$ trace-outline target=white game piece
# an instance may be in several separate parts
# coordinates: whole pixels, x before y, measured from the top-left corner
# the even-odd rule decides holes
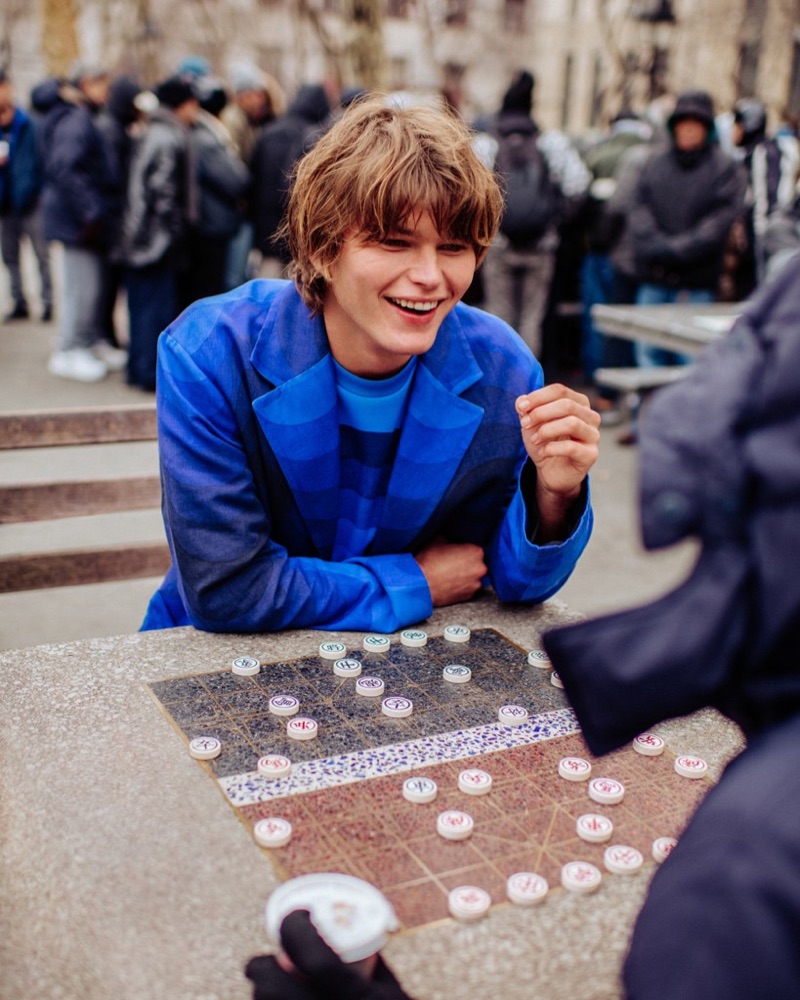
[[[674,769],[679,775],[692,779],[696,779],[704,777],[708,771],[708,766],[705,760],[699,757],[690,755],[682,755],[675,758]]]
[[[221,752],[222,746],[221,741],[211,736],[203,737],[193,738],[189,744],[189,753],[192,758],[199,760],[210,760],[219,756]]]
[[[338,660],[334,663],[333,670],[334,674],[341,677],[349,677],[353,678],[357,677],[361,674],[363,667],[362,663],[358,660],[353,658],[344,658]]]
[[[346,655],[347,649],[343,643],[336,641],[327,641],[320,644],[319,651],[320,656],[326,659],[336,660],[341,658]]]
[[[421,776],[408,778],[404,782],[402,788],[403,797],[410,802],[418,804],[424,804],[432,802],[436,798],[438,791],[438,787],[436,783],[433,779],[426,777]]]
[[[552,669],[552,664],[546,653],[542,650],[537,649],[529,651],[527,659],[529,665],[544,669]]]
[[[632,742],[633,749],[640,754],[646,756],[657,756],[663,753],[666,745],[664,739],[653,733],[648,732],[638,735]]]
[[[491,790],[492,784],[492,777],[488,772],[475,768],[460,771],[458,779],[458,787],[460,791],[466,794],[478,796],[486,794]]]
[[[588,780],[592,771],[592,766],[590,762],[584,758],[574,757],[565,757],[560,760],[558,766],[558,772],[559,776],[566,780],[577,782]]]
[[[457,919],[468,922],[479,919],[487,913],[491,906],[491,897],[486,891],[478,887],[470,886],[461,886],[451,890],[448,896],[448,907],[451,915]]]
[[[253,832],[256,842],[261,846],[269,848],[276,848],[284,846],[290,841],[292,834],[292,826],[289,821],[279,817],[269,817],[258,821],[254,826]]]
[[[307,717],[297,717],[290,719],[287,725],[287,736],[293,739],[304,741],[316,738],[318,734],[318,725],[316,721]]]
[[[615,826],[612,821],[606,817],[595,813],[588,813],[579,816],[576,822],[576,834],[585,841],[592,843],[602,843],[610,840]]]
[[[539,874],[528,872],[519,872],[510,876],[507,881],[507,894],[510,901],[518,905],[527,906],[541,903],[545,898],[549,890],[548,882]]]
[[[355,877],[338,873],[315,873],[294,878],[278,886],[268,898],[265,913],[265,923],[268,935],[276,945],[280,945],[280,927],[285,917],[295,910],[304,909],[309,911],[315,928],[323,939],[345,963],[359,962],[378,952],[388,941],[388,933],[398,929],[397,918],[388,900],[372,885]]]
[[[605,848],[603,862],[608,871],[615,874],[632,874],[638,871],[643,865],[643,855],[635,848],[623,845],[615,845]]]
[[[231,669],[233,674],[241,676],[252,676],[258,674],[260,670],[260,660],[249,656],[238,656],[232,662]]]
[[[397,718],[402,718],[410,716],[413,710],[413,703],[410,699],[399,696],[391,696],[382,700],[382,713],[390,717]]]
[[[469,641],[471,634],[469,627],[461,625],[451,625],[444,628],[443,635],[446,640],[453,642],[465,643]]]
[[[443,680],[453,683],[466,683],[471,679],[472,673],[471,669],[465,665],[457,664],[449,664],[443,668]]]
[[[498,711],[498,718],[501,723],[507,726],[519,726],[527,722],[529,717],[529,712],[524,707],[516,705],[503,705]]]
[[[589,797],[594,801],[603,804],[610,805],[617,804],[622,801],[625,791],[624,785],[620,782],[614,779],[603,777],[598,777],[590,780],[588,788]]]
[[[550,684],[560,689],[564,689],[564,685],[558,673],[554,670],[550,675]]]
[[[269,698],[268,709],[271,714],[282,716],[292,716],[298,713],[300,706],[300,701],[296,697],[285,694],[279,694]]]
[[[408,629],[401,632],[400,636],[401,644],[410,647],[421,647],[427,644],[428,637],[425,631],[414,629]]]
[[[289,758],[283,755],[266,755],[259,758],[257,765],[257,769],[260,775],[269,778],[276,778],[285,776],[289,774],[291,770],[291,762]]]
[[[388,652],[391,644],[390,640],[388,636],[372,634],[365,637],[363,641],[363,647],[367,652],[378,653],[384,653]]]
[[[361,676],[357,678],[355,688],[357,694],[367,697],[378,697],[383,695],[385,688],[383,680],[377,677],[371,676]]]
[[[652,856],[657,863],[663,863],[677,845],[677,839],[670,837],[660,837],[653,841],[652,848]]]
[[[468,813],[458,810],[447,810],[439,814],[437,821],[437,831],[439,835],[448,840],[463,840],[468,838],[472,835],[474,828],[474,820]]]
[[[577,893],[588,894],[597,890],[602,882],[602,873],[595,865],[581,861],[573,861],[564,865],[561,870],[561,884],[566,890]]]

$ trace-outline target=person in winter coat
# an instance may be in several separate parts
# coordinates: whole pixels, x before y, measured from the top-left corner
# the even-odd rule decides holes
[[[111,347],[102,336],[101,314],[106,284],[106,272],[119,193],[103,139],[96,123],[96,116],[107,99],[109,79],[103,67],[80,65],[74,68],[68,84],[54,78],[36,87],[32,94],[34,108],[45,115],[41,136],[45,173],[42,207],[46,240],[61,242],[63,249],[63,274],[59,312],[59,346],[48,362],[49,373],[60,377],[90,382],[104,378],[109,369],[103,354]]]
[[[538,359],[542,357],[542,326],[554,273],[559,242],[559,226],[582,200],[588,189],[591,175],[566,134],[555,130],[542,132],[531,116],[534,78],[528,71],[521,71],[508,89],[493,125],[493,134],[498,143],[496,166],[506,193],[506,208],[499,232],[487,257],[484,269],[485,308],[512,325]],[[527,170],[542,179],[519,194],[541,215],[529,231],[523,226],[511,230],[512,209],[516,213],[513,176]]]
[[[150,392],[155,391],[157,342],[160,334],[178,314],[178,269],[182,266],[185,234],[188,224],[197,220],[197,199],[193,167],[189,155],[189,130],[199,114],[199,103],[191,82],[177,75],[161,82],[155,92],[159,105],[150,115],[145,130],[134,151],[129,178],[127,203],[123,226],[130,336],[127,382]]]
[[[212,108],[215,100],[220,111],[227,99],[223,88],[207,77],[194,83],[200,102],[200,110],[189,132],[189,145],[197,196],[197,218],[187,227],[184,265],[180,273],[179,288],[179,308],[183,309],[198,298],[218,294],[226,290],[225,276],[229,243],[238,231],[243,215],[243,200],[250,183],[249,171],[238,155],[226,127]]]
[[[287,246],[276,237],[287,205],[289,179],[294,163],[309,149],[322,133],[330,117],[331,107],[325,87],[315,84],[306,84],[301,86],[285,113],[263,129],[256,143],[250,165],[252,180],[252,205],[254,228],[254,248],[264,255],[266,267],[265,275],[279,277],[290,261],[290,254]]]
[[[0,246],[3,262],[8,272],[13,307],[5,317],[6,322],[28,318],[30,311],[24,288],[20,262],[20,248],[23,238],[28,238],[36,256],[41,283],[42,321],[49,321],[52,315],[52,283],[47,244],[43,234],[40,197],[43,180],[43,170],[36,126],[28,114],[15,103],[12,83],[5,71],[0,70]]]
[[[800,980],[800,583],[796,567],[800,536],[800,258],[793,259],[751,299],[729,335],[709,349],[683,379],[654,396],[641,424],[641,522],[645,547],[655,550],[694,536],[702,546],[695,568],[681,587],[646,606],[547,632],[543,639],[593,754],[614,750],[661,721],[712,706],[741,726],[748,745],[705,798],[668,858],[657,870],[636,925],[623,975],[627,1000],[793,1000]]]
[[[701,303],[714,301],[722,269],[725,246],[732,226],[741,211],[744,193],[744,180],[740,166],[721,150],[714,139],[714,108],[710,95],[701,90],[690,90],[680,94],[668,122],[671,141],[667,146],[654,150],[639,172],[628,219],[633,246],[637,279],[640,283],[635,302],[644,305],[683,302]],[[636,357],[639,365],[678,364],[683,359],[672,352],[637,343]]]

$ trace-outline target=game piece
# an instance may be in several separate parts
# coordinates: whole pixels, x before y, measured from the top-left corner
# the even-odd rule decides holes
[[[279,817],[269,817],[258,821],[254,826],[253,834],[256,841],[261,847],[274,848],[282,847],[289,843],[292,835],[292,826],[289,821]]]
[[[672,837],[660,837],[653,841],[652,848],[652,855],[655,861],[660,864],[669,856],[677,844],[677,840]]]
[[[314,925],[321,937],[343,962],[350,963],[362,961],[383,948],[388,939],[388,934],[399,927],[393,907],[380,891],[368,882],[341,873],[315,873],[294,878],[278,886],[268,899],[265,912],[265,923],[268,935],[276,945],[280,943],[280,927],[285,917],[294,910],[304,909],[309,911]]]
[[[498,711],[498,718],[501,723],[507,726],[519,726],[528,721],[529,715],[528,711],[524,707],[516,705],[503,705]]]
[[[450,840],[463,840],[468,838],[472,835],[474,828],[474,821],[470,815],[460,810],[447,810],[439,814],[437,821],[437,832],[444,838]]]
[[[510,901],[518,905],[527,906],[541,903],[545,898],[549,890],[549,886],[546,880],[538,874],[529,872],[519,872],[510,876],[507,881],[507,894]]]
[[[349,677],[353,678],[357,677],[361,674],[363,667],[362,663],[358,660],[353,658],[338,659],[334,664],[333,669],[334,674],[341,677]]]
[[[708,767],[707,763],[700,757],[689,755],[682,755],[675,758],[674,769],[679,775],[692,779],[696,779],[704,777],[707,773]]]
[[[231,669],[233,674],[241,676],[252,676],[258,674],[260,670],[260,661],[255,658],[247,656],[238,656],[232,662]]]
[[[466,794],[478,796],[486,794],[491,790],[492,784],[492,778],[490,774],[483,770],[474,768],[461,771],[458,778],[458,786],[459,790]]]
[[[376,653],[387,653],[391,645],[390,640],[387,636],[379,635],[367,635],[363,641],[363,647],[367,652]]]
[[[469,628],[462,625],[450,625],[445,628],[443,632],[444,638],[449,641],[454,642],[464,643],[469,641],[471,633]]]
[[[457,664],[449,664],[443,668],[443,679],[451,683],[466,683],[471,679],[472,673],[471,669],[465,665]]]
[[[257,769],[260,775],[269,778],[276,778],[285,776],[291,772],[291,762],[288,757],[281,755],[266,755],[259,758],[257,765]]]
[[[355,688],[357,694],[367,697],[378,697],[384,694],[385,686],[383,680],[377,677],[371,676],[362,676],[357,678]]]
[[[579,816],[576,822],[576,834],[585,841],[592,843],[602,843],[610,840],[614,829],[614,823],[609,819],[599,814],[588,813]]]
[[[644,860],[642,854],[637,849],[623,845],[613,845],[604,850],[604,864],[608,871],[615,874],[633,874],[641,868]]]
[[[451,915],[457,919],[468,922],[479,919],[487,913],[491,906],[491,897],[486,891],[478,887],[470,886],[461,886],[451,890],[448,896],[448,907]]]
[[[425,631],[413,629],[408,629],[401,632],[400,636],[401,644],[410,647],[422,647],[426,645],[428,637]]]
[[[560,689],[564,689],[564,685],[559,675],[556,671],[552,671],[550,675],[550,683],[554,686]]]
[[[391,696],[382,700],[382,713],[390,717],[397,718],[407,717],[411,715],[413,710],[413,704],[411,700],[407,698],[398,696]]]
[[[316,738],[318,734],[318,725],[316,721],[310,718],[304,717],[291,718],[287,725],[287,735],[292,739],[305,741]]]
[[[660,737],[653,733],[648,733],[639,734],[632,742],[633,749],[640,754],[646,756],[657,756],[663,753],[666,745],[664,740]]]
[[[559,776],[569,781],[578,782],[588,780],[591,774],[592,766],[588,760],[578,757],[566,757],[559,760],[558,769]]]
[[[222,746],[220,740],[209,736],[202,736],[192,739],[189,745],[189,753],[192,758],[199,760],[210,760],[219,756],[221,752]]]
[[[402,788],[403,797],[408,801],[418,804],[424,804],[432,802],[436,798],[438,791],[438,787],[435,781],[431,778],[419,776],[408,778],[404,781]]]
[[[564,865],[561,870],[561,884],[567,890],[575,893],[588,894],[594,892],[600,885],[602,881],[602,873],[595,865],[581,861],[572,861]]]
[[[277,694],[269,699],[268,708],[270,713],[279,716],[291,716],[298,713],[300,706],[300,701],[296,697],[285,694]]]
[[[551,669],[552,665],[550,659],[544,651],[536,649],[529,652],[527,658],[529,665],[544,669]]]
[[[625,793],[624,785],[620,782],[610,778],[603,777],[599,777],[590,780],[588,788],[589,797],[594,801],[603,804],[610,805],[617,804],[622,801]]]
[[[321,644],[319,648],[319,653],[322,658],[336,660],[346,655],[347,649],[343,643],[336,641],[326,641]]]

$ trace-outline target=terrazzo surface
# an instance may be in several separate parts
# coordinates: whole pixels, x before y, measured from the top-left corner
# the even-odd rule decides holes
[[[242,970],[248,958],[271,947],[263,928],[263,906],[279,878],[208,770],[189,757],[181,736],[151,694],[151,686],[181,677],[219,674],[236,654],[254,655],[267,664],[314,656],[323,638],[338,638],[356,649],[364,634],[298,632],[269,636],[212,635],[181,629],[6,652],[0,658],[0,969],[0,996],[97,999],[244,1000],[251,995]],[[648,866],[636,875],[606,878],[600,892],[587,898],[553,891],[543,905],[531,909],[499,904],[481,922],[467,926],[448,919],[394,935],[383,952],[408,991],[420,1000],[487,996],[502,982],[504,998],[602,998],[619,996],[618,974],[630,930],[653,867]],[[458,609],[439,609],[423,627],[434,637],[456,619],[473,629],[494,629],[522,650],[538,648],[540,631],[576,617],[554,600],[534,610],[504,607],[487,596]],[[709,762],[712,780],[742,744],[738,730],[713,712],[704,712],[657,728],[675,752],[700,754]],[[549,693],[547,712],[569,713],[561,692]]]

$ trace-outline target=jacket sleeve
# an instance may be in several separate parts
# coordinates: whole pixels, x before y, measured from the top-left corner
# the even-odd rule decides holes
[[[707,213],[692,228],[667,238],[668,253],[679,262],[684,264],[703,259],[706,255],[716,253],[724,242],[734,222],[741,214],[746,182],[737,164],[731,163],[715,184],[713,201]]]
[[[192,625],[211,632],[253,632],[305,627],[389,631],[425,619],[432,611],[430,593],[422,571],[411,554],[372,556],[332,562],[313,557],[293,556],[273,537],[271,512],[258,490],[234,410],[224,391],[167,332],[162,336],[159,349],[158,404],[164,520],[182,599]]]
[[[76,111],[64,118],[51,137],[47,161],[47,176],[62,190],[64,204],[69,206],[71,214],[82,225],[104,221],[105,206],[91,181],[87,159],[93,151],[97,152],[101,148],[89,116]]]

